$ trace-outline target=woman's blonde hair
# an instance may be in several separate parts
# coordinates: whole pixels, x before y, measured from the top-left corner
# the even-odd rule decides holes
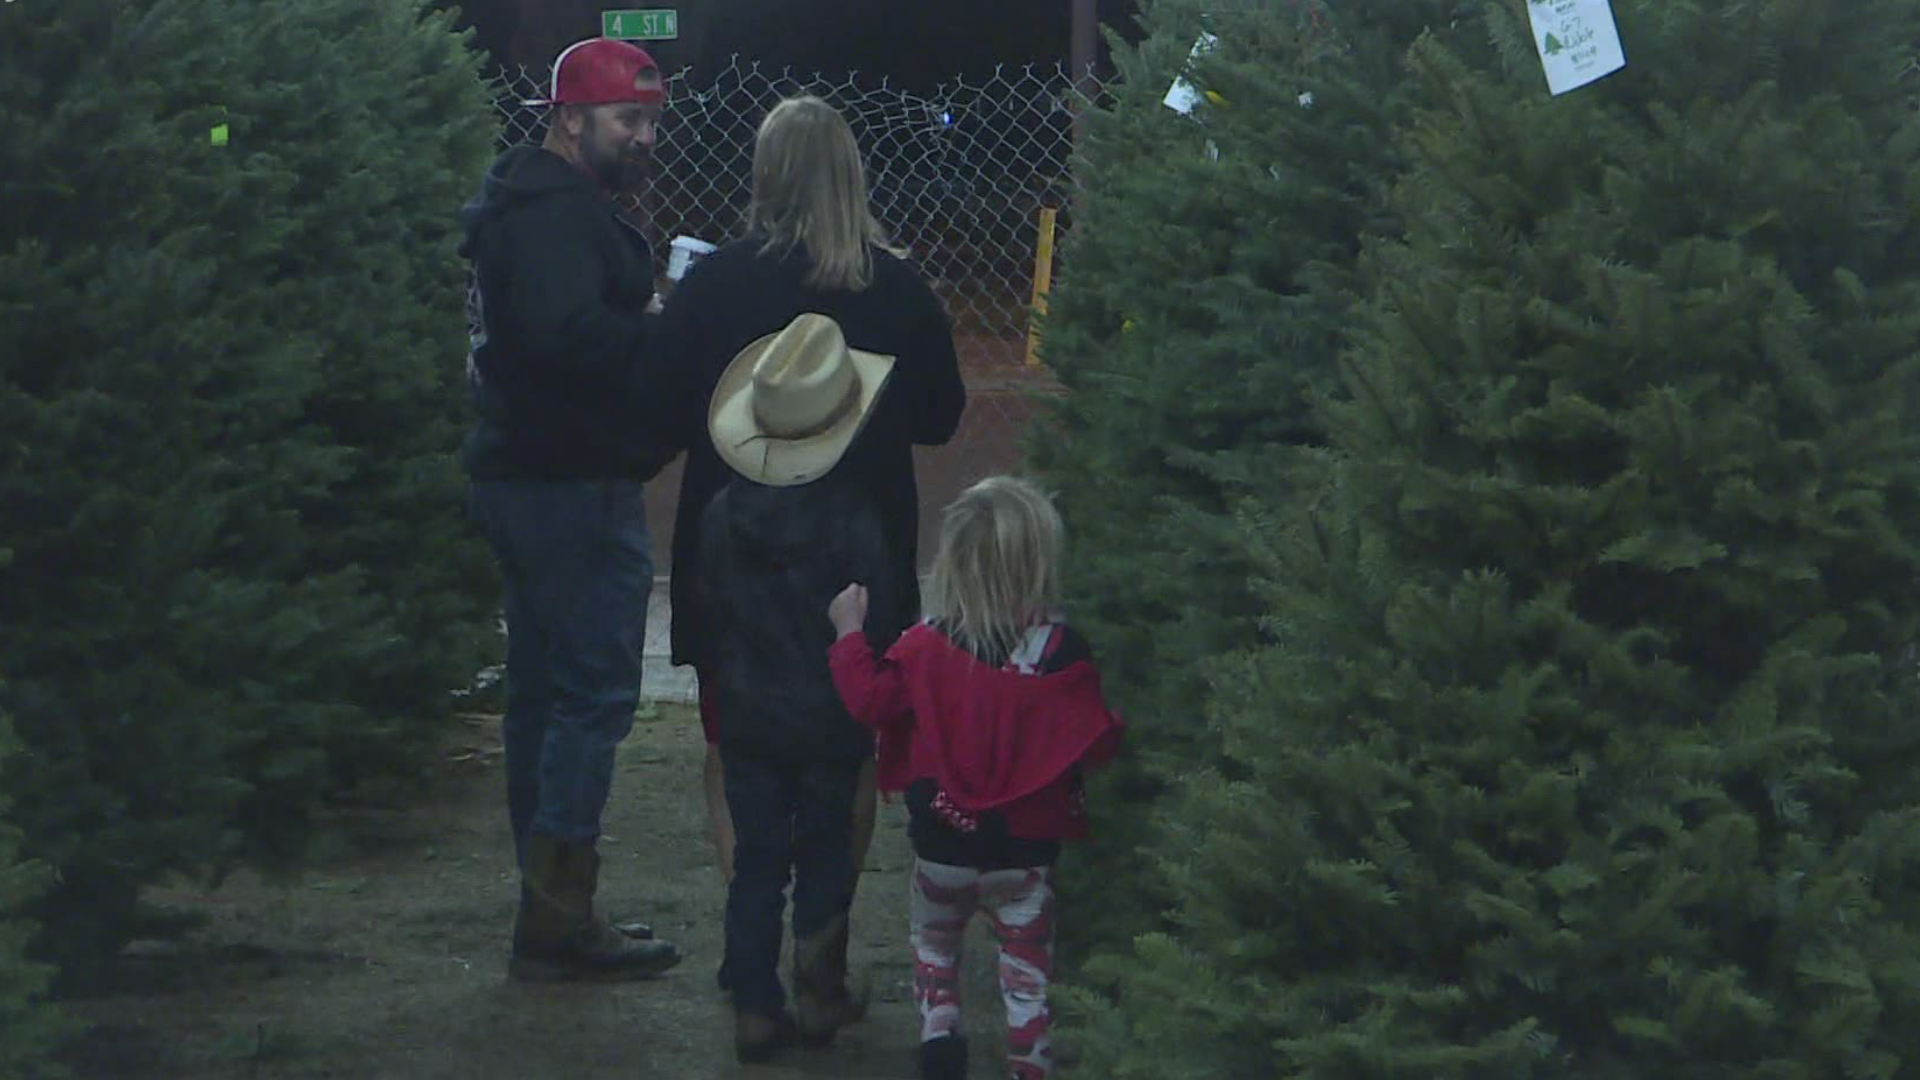
[[[1026,480],[1001,475],[982,480],[963,492],[945,511],[926,596],[928,611],[954,642],[975,655],[997,663],[1012,655],[1029,626],[1048,618],[1058,596],[1058,567],[1064,544],[1064,524],[1047,493]]]
[[[806,283],[821,288],[861,292],[873,281],[871,246],[887,247],[886,232],[871,212],[860,152],[849,125],[836,109],[818,97],[802,96],[784,100],[771,110],[758,129],[753,162],[753,196],[748,216],[748,229],[766,235],[764,251],[784,255],[803,245],[811,264]]]

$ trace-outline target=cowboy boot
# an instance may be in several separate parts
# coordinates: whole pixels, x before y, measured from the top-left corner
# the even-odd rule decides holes
[[[649,923],[636,919],[616,922],[612,924],[614,929],[627,937],[637,940],[652,940],[657,936]],[[525,909],[528,903],[528,889],[524,879],[521,884],[521,910]],[[516,917],[516,928],[520,918]]]
[[[655,976],[679,963],[680,955],[674,946],[664,941],[635,939],[615,929],[594,908],[600,861],[591,844],[538,835],[530,837],[520,910],[516,918],[509,976],[521,981],[628,980]]]
[[[735,1051],[737,1060],[743,1064],[765,1062],[781,1050],[793,1045],[795,1037],[795,1025],[792,1016],[783,1009],[772,1015],[750,1012],[738,1012],[735,1018]]]
[[[794,941],[795,1014],[800,1039],[804,1045],[815,1047],[827,1044],[839,1030],[863,1018],[868,1005],[865,995],[856,996],[848,987],[848,954],[850,930],[847,914],[835,917],[820,933]]]
[[[638,918],[630,918],[611,923],[615,929],[626,936],[639,940],[651,940],[657,936],[650,923]],[[527,904],[527,887],[525,881],[524,855],[520,855],[522,861],[520,868],[522,872],[521,897],[522,908]]]

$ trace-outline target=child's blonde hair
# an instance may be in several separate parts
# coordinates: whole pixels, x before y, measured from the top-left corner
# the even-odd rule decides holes
[[[1011,655],[1030,626],[1048,617],[1057,597],[1059,564],[1064,544],[1064,523],[1048,495],[1031,481],[998,475],[978,482],[961,494],[944,512],[938,546],[928,585],[927,606],[930,613],[956,644],[980,657],[997,662]]]

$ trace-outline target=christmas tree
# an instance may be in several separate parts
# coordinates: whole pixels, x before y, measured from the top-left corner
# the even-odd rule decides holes
[[[345,2],[309,7],[297,21],[275,16],[265,66],[306,64],[329,89],[324,110],[297,95],[259,94],[244,139],[256,132],[293,184],[276,269],[286,286],[278,319],[315,339],[318,383],[297,421],[338,453],[338,473],[322,486],[289,491],[304,543],[295,582],[338,582],[357,608],[330,618],[338,645],[301,694],[341,698],[346,710],[315,713],[311,744],[325,767],[308,790],[255,787],[245,815],[296,826],[283,845],[270,832],[256,831],[255,851],[298,850],[300,815],[278,809],[370,780],[414,778],[443,731],[451,695],[496,654],[497,572],[464,510],[464,481],[454,454],[466,423],[464,262],[457,258],[458,210],[496,150],[497,120],[450,13],[421,17],[418,5],[391,5],[371,20],[364,6]],[[306,767],[283,757],[278,738],[255,744],[254,765],[269,774]],[[365,152],[341,153],[360,138],[369,144]]]
[[[1368,244],[1363,309],[1321,419],[1328,441],[1293,477],[1299,497],[1244,505],[1242,538],[1256,563],[1263,641],[1216,669],[1212,710],[1224,757],[1163,802],[1152,864],[1173,900],[1169,929],[1098,956],[1087,969],[1106,997],[1081,1030],[1086,1075],[1108,1077],[1468,1078],[1895,1078],[1920,1063],[1920,798],[1913,729],[1920,612],[1920,200],[1920,130],[1904,84],[1920,9],[1904,3],[1614,1],[1629,66],[1591,86],[1550,96],[1525,4],[1488,6],[1489,61],[1424,40],[1410,54],[1419,111],[1395,136],[1409,163],[1389,201],[1403,228]]]
[[[297,5],[74,2],[0,7],[0,164],[10,210],[0,227],[0,540],[15,556],[0,573],[8,614],[0,629],[0,674],[25,753],[2,775],[29,855],[58,870],[60,883],[41,905],[48,952],[73,966],[110,956],[141,924],[137,886],[170,873],[297,856],[318,802],[347,782],[419,775],[422,747],[473,670],[491,596],[484,559],[463,522],[453,451],[464,333],[452,215],[488,159],[494,126],[475,62],[443,16],[410,5],[324,0]]]
[[[1077,170],[1071,239],[1044,326],[1044,358],[1068,391],[1037,431],[1031,459],[1058,493],[1072,530],[1071,614],[1095,641],[1116,705],[1130,718],[1130,757],[1099,780],[1094,803],[1149,804],[1169,777],[1218,758],[1218,737],[1204,718],[1209,663],[1254,641],[1259,607],[1244,585],[1253,568],[1234,528],[1233,506],[1255,491],[1280,499],[1296,451],[1324,440],[1310,403],[1330,382],[1349,311],[1357,301],[1360,237],[1388,227],[1385,186],[1400,167],[1391,127],[1407,106],[1398,64],[1417,34],[1462,35],[1444,3],[1360,0],[1335,6],[1296,1],[1212,14],[1190,0],[1143,4],[1141,45],[1113,44],[1115,84],[1091,117]],[[1087,939],[1128,935],[1150,925],[1161,898],[1152,892],[1073,905],[1074,881],[1094,883],[1135,875],[1145,814],[1107,820],[1064,878],[1070,904],[1098,914],[1067,929],[1067,949],[1077,953]],[[1168,88],[1176,77],[1191,91],[1191,113],[1168,106]]]
[[[48,967],[29,958],[26,951],[38,928],[27,909],[43,892],[50,878],[44,866],[20,860],[18,831],[6,822],[6,800],[0,796],[0,1076],[24,1078],[43,1075],[60,1040],[72,1029],[68,1021],[44,1002],[53,974]],[[11,728],[0,715],[0,763],[15,751]]]

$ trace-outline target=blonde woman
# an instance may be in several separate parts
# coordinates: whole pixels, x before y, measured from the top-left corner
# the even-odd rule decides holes
[[[1061,842],[1087,835],[1080,771],[1113,755],[1122,727],[1105,703],[1087,642],[1065,624],[1054,605],[1064,535],[1059,515],[1042,491],[1023,480],[996,476],[970,488],[946,510],[929,588],[930,619],[906,633],[877,661],[862,628],[869,616],[869,592],[860,582],[847,587],[831,603],[827,612],[838,637],[829,654],[836,688],[852,715],[879,735],[879,787],[905,793],[915,858],[910,915],[924,1080],[965,1080],[968,1056],[960,1022],[959,952],[966,924],[983,911],[1000,945],[999,980],[1008,1020],[1008,1060],[1013,1080],[1042,1080],[1051,1074],[1047,994],[1055,922],[1052,877]]]
[[[761,893],[778,853],[742,819],[766,820],[765,805],[779,795],[772,774],[809,765],[844,762],[855,833],[845,839],[853,865],[843,895],[831,899],[842,915],[822,926],[818,898],[795,898],[794,934],[831,983],[845,981],[847,908],[873,816],[871,739],[852,724],[829,738],[803,709],[784,707],[767,679],[748,686],[729,678],[701,589],[699,525],[703,511],[736,476],[709,433],[709,419],[724,372],[806,316],[817,316],[809,342],[830,333],[854,355],[889,358],[889,374],[831,471],[838,486],[863,492],[874,504],[900,614],[898,625],[873,628],[883,649],[917,614],[917,502],[911,447],[944,444],[957,429],[966,397],[947,320],[936,297],[911,266],[888,247],[885,233],[870,211],[862,159],[852,131],[837,110],[816,97],[798,97],[773,107],[759,129],[753,162],[753,194],[745,235],[699,261],[670,296],[660,320],[656,412],[687,453],[672,542],[672,651],[674,663],[694,666],[700,677],[703,722],[709,744],[708,801],[723,873],[730,879],[729,920],[733,919],[736,893]],[[739,1017],[735,1040],[744,1057],[764,1054],[781,1041],[784,995],[763,947],[747,962],[730,950],[720,973]],[[852,1012],[802,1008],[802,1035],[822,1038]],[[818,672],[781,672],[775,682],[826,677],[825,656],[795,652],[795,664],[818,665]],[[802,500],[820,477],[793,486]]]

